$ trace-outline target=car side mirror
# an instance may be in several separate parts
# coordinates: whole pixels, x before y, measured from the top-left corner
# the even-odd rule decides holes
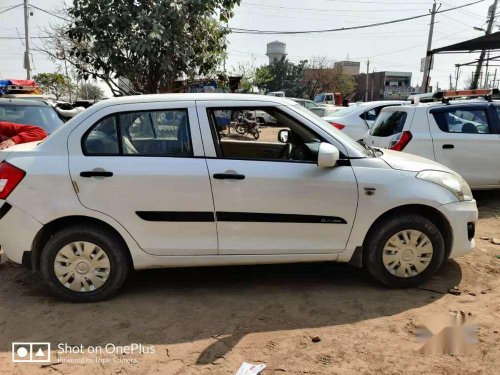
[[[282,143],[288,143],[289,139],[291,138],[290,135],[290,130],[286,129],[283,129],[279,131],[278,136],[278,141]]]
[[[319,167],[328,168],[334,167],[339,159],[340,155],[339,150],[334,146],[328,143],[322,142],[320,145],[318,155],[318,159],[317,163]]]

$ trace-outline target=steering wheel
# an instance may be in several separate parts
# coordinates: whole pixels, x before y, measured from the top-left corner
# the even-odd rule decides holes
[[[293,152],[293,147],[292,143],[287,143],[280,152],[278,159],[286,160],[290,160],[292,152]]]

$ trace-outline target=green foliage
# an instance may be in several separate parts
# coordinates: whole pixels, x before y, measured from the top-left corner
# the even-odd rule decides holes
[[[70,58],[79,62],[74,64],[83,78],[93,77],[105,80],[115,92],[119,91],[118,86],[112,84],[113,80],[120,77],[128,79],[135,90],[144,93],[168,92],[172,90],[176,79],[183,77],[194,78],[205,75],[214,74],[225,53],[228,29],[220,25],[227,22],[233,15],[233,8],[240,4],[239,0],[74,0],[68,15],[74,20],[66,34],[70,41]]]
[[[285,56],[282,59],[273,61],[270,65],[261,67],[256,70],[256,76],[257,86],[264,88],[265,92],[280,91],[284,91],[287,97],[301,97],[305,91],[307,87],[303,82],[304,74],[307,64],[307,60],[303,60],[297,64],[291,63]]]
[[[88,100],[98,100],[103,98],[104,97],[104,93],[103,91],[98,85],[90,83],[84,83],[78,86],[77,97],[81,99]]]
[[[63,75],[59,73],[41,73],[33,77],[34,81],[38,84],[43,93],[53,95],[57,100],[63,95],[68,93],[75,88],[72,83],[68,78]]]

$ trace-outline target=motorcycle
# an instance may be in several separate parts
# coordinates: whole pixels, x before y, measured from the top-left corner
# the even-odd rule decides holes
[[[235,129],[238,134],[243,135],[249,134],[253,136],[255,140],[259,139],[260,135],[260,126],[259,122],[247,118],[242,114],[240,114],[237,119],[237,122],[235,126]]]

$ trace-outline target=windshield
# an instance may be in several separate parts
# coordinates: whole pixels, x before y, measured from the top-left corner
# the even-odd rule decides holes
[[[63,122],[58,116],[54,109],[48,106],[22,105],[0,104],[0,121],[10,122],[19,124],[40,126],[42,128],[50,135],[51,133],[63,124]]]
[[[396,112],[386,111],[387,112],[382,111],[370,131],[371,135],[379,137],[387,137],[402,132],[407,118],[407,113],[403,111],[394,111]]]
[[[334,112],[331,117],[341,117],[352,114],[353,113],[359,110],[359,105],[354,105],[352,106],[346,107]]]
[[[314,99],[315,102],[322,102],[324,99],[325,95],[324,94],[321,94],[317,95]]]
[[[298,112],[304,117],[315,123],[327,132],[333,135],[336,139],[345,144],[349,144],[351,147],[355,148],[361,152],[365,155],[369,156],[370,154],[367,149],[357,142],[334,127],[329,123],[322,118],[318,116],[314,113],[298,104],[291,107]]]

